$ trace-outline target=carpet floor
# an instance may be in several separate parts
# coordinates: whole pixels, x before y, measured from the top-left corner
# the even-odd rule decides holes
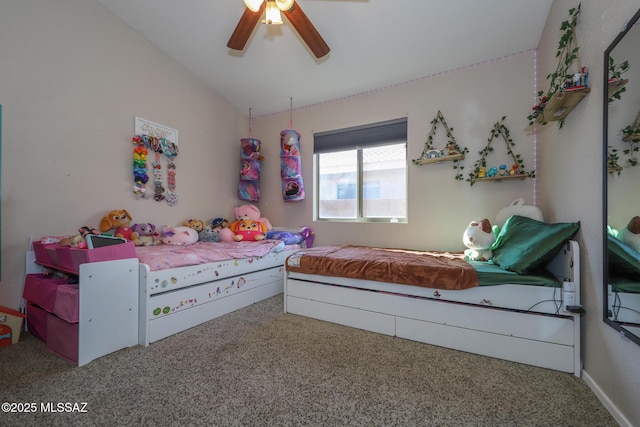
[[[136,346],[101,357],[82,367],[77,367],[47,350],[45,344],[24,332],[20,342],[0,350],[0,402],[14,403],[13,408],[23,412],[0,413],[0,426],[184,426],[492,426],[617,426],[615,421],[584,382],[572,375],[400,339],[284,313],[281,295],[266,300],[144,347]]]

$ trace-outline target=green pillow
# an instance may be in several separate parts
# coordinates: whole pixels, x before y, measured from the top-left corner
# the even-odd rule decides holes
[[[640,279],[640,254],[632,248],[610,234],[608,236],[608,271],[611,277],[625,277],[629,279]]]
[[[572,223],[557,223],[553,224],[541,222],[530,218],[514,215],[507,220],[498,235],[492,247],[493,255],[492,263],[498,264],[501,268],[521,274],[526,274],[530,271],[549,262],[561,250],[562,246],[576,234],[580,227],[580,222]]]

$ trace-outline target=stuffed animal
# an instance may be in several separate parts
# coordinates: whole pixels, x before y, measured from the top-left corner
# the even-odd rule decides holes
[[[619,240],[620,240],[638,252],[640,252],[640,216],[634,216],[629,222],[625,228],[619,231],[618,236]]]
[[[544,222],[544,218],[542,212],[538,207],[531,205],[525,205],[525,201],[523,198],[519,198],[512,201],[510,205],[499,210],[496,216],[493,227],[495,235],[499,234],[501,228],[510,216],[517,215],[537,220],[537,221]]]
[[[101,234],[100,231],[92,227],[88,226],[81,226],[78,231],[83,236],[85,236],[89,234],[99,235]]]
[[[254,205],[250,204],[247,204],[234,208],[234,212],[235,220],[238,221],[244,219],[249,219],[261,223],[266,227],[266,231],[271,230],[272,226],[270,222],[267,218],[261,216],[260,210]]]
[[[463,235],[463,243],[468,248],[464,252],[465,256],[470,260],[479,261],[489,261],[493,256],[491,247],[495,241],[495,237],[489,220],[485,218],[479,222],[477,221],[471,221]]]
[[[220,242],[221,238],[217,230],[216,230],[212,227],[214,226],[208,225],[203,230],[198,233],[199,241],[206,242]]]
[[[162,231],[160,235],[160,239],[163,244],[174,245],[189,245],[198,242],[198,233],[193,229],[189,227],[185,226],[178,226],[176,227],[163,227]]]
[[[183,226],[186,226],[191,228],[195,230],[195,231],[199,233],[199,232],[203,231],[206,226],[206,225],[203,220],[197,219],[188,219],[183,222]]]
[[[78,234],[78,235],[66,237],[62,238],[59,242],[59,246],[68,246],[74,248],[84,249],[87,247],[85,238],[83,234]]]
[[[267,230],[264,224],[250,219],[241,219],[241,220],[232,222],[229,227],[233,233],[233,239],[236,241],[259,241],[265,239]]]
[[[138,238],[134,242],[135,246],[153,246],[162,244],[161,240],[157,236],[155,232],[156,228],[155,224],[147,223],[138,223],[131,226],[132,231],[138,234]]]
[[[227,219],[217,217],[213,220],[211,225],[213,230],[217,232],[219,236],[221,241],[226,242],[234,242],[233,236],[233,232],[228,228],[229,224]]]
[[[137,233],[133,232],[130,228],[130,224],[132,220],[131,215],[125,210],[113,210],[101,219],[100,225],[100,229],[103,233],[116,228],[115,235],[117,237],[122,237],[128,240],[135,240],[139,237]]]

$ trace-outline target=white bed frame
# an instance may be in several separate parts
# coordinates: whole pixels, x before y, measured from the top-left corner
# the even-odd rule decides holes
[[[279,253],[270,253],[264,256],[230,260],[165,270],[151,271],[147,264],[139,264],[139,299],[140,303],[138,331],[138,343],[144,346],[174,334],[283,292],[284,259],[294,251],[284,251]]]
[[[578,242],[570,241],[546,267],[564,283],[561,290],[546,287],[514,285],[508,284],[453,291],[447,291],[379,282],[286,272],[284,287],[286,312],[407,339],[550,369],[581,375],[580,314],[567,311],[566,306],[580,306],[580,260]],[[378,289],[385,292],[370,292]]]
[[[608,295],[607,299],[608,303],[608,309],[610,314],[609,318],[614,321],[624,323],[624,327],[640,337],[640,294],[634,293],[618,292],[614,292],[611,285],[608,285]]]

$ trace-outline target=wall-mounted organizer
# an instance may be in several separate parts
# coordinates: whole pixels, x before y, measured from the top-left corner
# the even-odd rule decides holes
[[[293,129],[293,101],[290,97],[290,113],[289,128],[280,132],[280,141],[281,151],[280,155],[281,171],[281,184],[283,199],[286,202],[291,202],[300,201],[305,199],[305,193],[302,172],[302,164],[300,146],[300,135],[297,131]]]
[[[254,138],[243,138],[241,141],[241,163],[240,178],[238,186],[238,196],[241,200],[256,201],[260,201],[260,176],[261,162],[264,157],[260,154],[261,146],[261,141]]]
[[[448,126],[441,111],[438,111],[437,115],[431,122],[432,126],[424,146],[421,156],[417,159],[413,159],[412,162],[417,165],[423,165],[450,161],[454,162],[454,170],[462,169],[459,165],[459,161],[463,160],[468,150],[466,147],[462,148],[457,144],[452,132],[453,129]],[[447,143],[445,147],[438,149],[434,144],[434,138],[438,123],[442,124],[446,131]],[[463,179],[462,174],[460,173],[455,176],[459,180]]]
[[[280,134],[281,153],[280,157],[281,163],[281,175],[283,200],[288,202],[304,200],[305,194],[302,172],[302,163],[300,153],[300,135],[295,129],[285,129]]]
[[[175,160],[178,155],[178,130],[137,117],[135,117],[135,135],[132,140],[135,145],[133,155],[134,194],[137,199],[153,198],[157,202],[165,201],[170,206],[175,206],[178,202],[178,196],[176,190],[176,167]],[[153,152],[152,169],[154,190],[152,198],[147,189],[147,183],[150,178],[147,171],[147,156]],[[164,185],[163,156],[167,158],[167,189]]]
[[[576,36],[576,30],[577,18],[580,12],[580,3],[577,7],[569,10],[569,20],[563,22],[560,28],[563,32],[560,39],[556,56],[558,60],[556,70],[547,76],[551,86],[546,94],[542,91],[538,91],[539,103],[533,107],[533,112],[527,117],[530,125],[537,124],[543,125],[549,122],[558,121],[561,128],[565,119],[591,90],[589,86],[588,69],[581,64]]]
[[[478,153],[482,156],[474,163],[474,171],[469,174],[468,182],[472,185],[477,182],[490,181],[498,181],[531,178],[535,177],[535,171],[526,172],[523,159],[520,154],[514,153],[512,147],[516,146],[511,138],[509,129],[504,124],[505,116],[498,122],[496,122],[491,130],[487,145]],[[492,141],[500,138],[505,142],[508,155],[512,158],[513,162],[511,166],[504,164],[488,167],[486,159],[488,154],[493,152]]]
[[[249,137],[241,139],[240,162],[240,174],[238,186],[238,199],[256,202],[260,200],[260,179],[261,163],[264,159],[260,152],[261,150],[261,141],[252,137],[252,116],[251,109],[249,109]]]

